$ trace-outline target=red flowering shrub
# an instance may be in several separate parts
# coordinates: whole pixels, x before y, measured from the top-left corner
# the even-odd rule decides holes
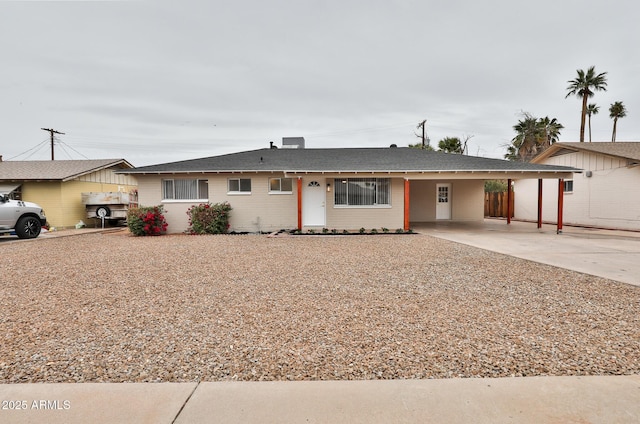
[[[230,226],[229,221],[229,214],[232,209],[228,202],[213,204],[207,203],[195,205],[188,209],[187,213],[189,217],[189,225],[188,232],[192,234],[225,234]]]
[[[130,232],[136,236],[160,235],[165,233],[168,225],[163,214],[163,206],[153,206],[147,207],[130,208],[127,212],[127,224]]]

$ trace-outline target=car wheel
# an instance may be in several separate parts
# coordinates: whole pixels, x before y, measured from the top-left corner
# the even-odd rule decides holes
[[[96,216],[99,218],[105,218],[111,215],[111,212],[109,208],[105,206],[101,206],[96,209]]]
[[[15,230],[18,237],[22,239],[37,238],[41,231],[41,225],[39,220],[35,217],[27,216],[28,217],[23,217],[18,220]]]

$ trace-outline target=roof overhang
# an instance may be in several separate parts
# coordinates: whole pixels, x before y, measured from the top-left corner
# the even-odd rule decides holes
[[[0,184],[0,195],[5,195],[10,193],[17,189],[22,184]]]
[[[569,172],[565,169],[559,170],[434,170],[408,170],[404,171],[392,170],[345,170],[341,171],[333,170],[263,170],[224,170],[206,171],[202,170],[194,171],[170,171],[138,172],[120,171],[116,173],[144,175],[165,175],[169,176],[184,175],[227,174],[255,174],[262,173],[283,175],[287,177],[300,177],[306,175],[321,175],[327,177],[335,177],[339,178],[347,176],[362,177],[392,177],[416,180],[423,179],[468,179],[482,180],[495,179],[540,179],[571,178],[574,173],[581,173],[580,168]]]

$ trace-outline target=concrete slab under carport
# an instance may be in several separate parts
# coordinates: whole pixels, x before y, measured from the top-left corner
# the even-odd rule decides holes
[[[640,232],[609,230],[569,226],[565,225],[561,234],[557,234],[555,225],[543,224],[542,228],[538,228],[535,222],[513,221],[509,224],[503,219],[486,219],[478,222],[437,222],[411,224],[416,232],[513,256],[634,285],[640,285]]]

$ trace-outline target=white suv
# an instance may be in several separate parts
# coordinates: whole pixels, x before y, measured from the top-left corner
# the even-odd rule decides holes
[[[12,200],[5,194],[0,194],[0,234],[14,232],[20,238],[36,238],[40,234],[42,226],[46,225],[46,217],[42,208],[35,203]]]

